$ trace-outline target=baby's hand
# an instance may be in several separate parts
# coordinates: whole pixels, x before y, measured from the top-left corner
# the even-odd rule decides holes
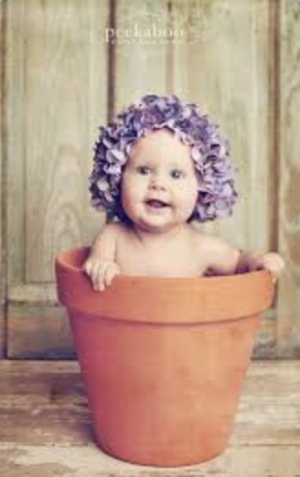
[[[285,263],[283,259],[279,254],[275,253],[271,252],[273,253],[268,253],[262,256],[260,260],[260,268],[267,270],[271,273],[274,282],[276,282],[279,277],[283,271],[285,267]]]
[[[83,265],[83,269],[86,273],[91,279],[93,284],[94,291],[104,291],[106,286],[110,286],[114,277],[120,273],[120,270],[118,266],[115,262],[101,259],[95,255],[90,255]]]

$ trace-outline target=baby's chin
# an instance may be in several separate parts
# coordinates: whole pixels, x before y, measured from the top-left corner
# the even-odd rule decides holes
[[[137,222],[133,225],[136,231],[138,231],[155,235],[160,235],[167,234],[173,231],[178,231],[181,229],[185,229],[187,224],[184,222],[180,223],[176,222],[165,222],[157,220],[142,220]]]

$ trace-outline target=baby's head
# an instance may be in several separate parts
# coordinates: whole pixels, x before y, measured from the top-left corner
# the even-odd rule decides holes
[[[229,147],[227,141],[221,137],[217,126],[198,110],[195,104],[184,104],[176,96],[162,97],[154,95],[147,95],[138,103],[130,106],[119,114],[116,119],[105,128],[101,128],[100,136],[95,146],[94,167],[90,179],[90,190],[92,197],[92,205],[98,209],[107,211],[110,217],[117,216],[122,220],[130,218],[126,201],[126,190],[132,186],[126,178],[135,163],[137,172],[144,180],[149,172],[153,164],[157,169],[161,161],[160,180],[164,180],[162,171],[166,172],[170,181],[154,187],[163,188],[169,184],[181,191],[183,175],[188,176],[191,181],[181,198],[190,203],[185,211],[190,213],[186,220],[196,219],[202,222],[230,215],[237,196],[234,186],[232,167],[229,160]],[[183,167],[178,167],[181,160]],[[148,162],[155,161],[152,165]],[[151,186],[153,192],[153,182]]]

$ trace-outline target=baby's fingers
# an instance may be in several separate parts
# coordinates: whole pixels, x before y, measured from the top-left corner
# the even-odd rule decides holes
[[[93,259],[89,259],[83,264],[83,269],[91,279],[93,286],[94,291],[104,291],[105,287],[110,285],[114,277],[119,273],[119,269],[117,265],[113,262],[109,261],[105,261],[97,259],[98,260]]]
[[[98,264],[95,274],[92,279],[94,287],[94,290],[99,291],[104,291],[106,282],[106,278],[105,280],[107,270],[109,267],[109,263],[105,262],[101,262],[103,263]]]
[[[118,266],[115,264],[111,264],[106,270],[105,278],[105,282],[106,286],[110,286],[112,282],[112,281],[115,277],[117,275],[120,273]]]
[[[87,259],[84,263],[82,267],[82,270],[89,276],[91,276],[92,264],[91,260]]]
[[[280,255],[271,253],[267,255],[264,260],[264,268],[268,270],[271,273],[274,284],[275,283],[283,271],[285,267],[285,265],[284,261]]]
[[[84,263],[83,268],[84,272],[90,277],[93,283],[96,281],[98,274],[98,272],[101,262],[90,259],[89,259]]]

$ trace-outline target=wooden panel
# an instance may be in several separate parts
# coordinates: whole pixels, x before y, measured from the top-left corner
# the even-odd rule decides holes
[[[228,448],[224,454],[209,462],[196,466],[177,469],[164,469],[136,466],[115,459],[103,453],[95,444],[90,415],[81,379],[79,375],[77,363],[29,362],[1,362],[0,369],[2,379],[0,407],[2,469],[8,477],[18,477],[26,474],[30,477],[60,475],[65,477],[87,475],[91,477],[112,475],[134,477],[150,476],[157,477],[202,477],[212,475],[216,477],[229,477],[242,475],[246,477],[295,477],[299,475],[300,461],[300,436],[299,432],[300,420],[300,362],[254,362],[249,370],[248,376],[236,419],[235,429]]]
[[[5,323],[5,299],[6,265],[5,260],[6,254],[4,237],[5,227],[5,198],[6,184],[4,180],[5,162],[5,128],[4,107],[5,78],[4,75],[4,63],[3,59],[5,56],[5,51],[3,33],[5,25],[5,15],[4,8],[5,10],[4,1],[0,5],[0,358],[5,355],[6,336]]]
[[[215,477],[231,477],[235,475],[242,475],[248,477],[297,477],[300,464],[300,456],[299,447],[295,446],[286,447],[277,445],[269,447],[268,446],[231,448],[222,456],[208,463],[178,470],[174,469],[162,469],[150,467],[145,471],[144,467],[132,465],[117,460],[99,451],[96,446],[82,447],[68,447],[54,443],[52,447],[46,446],[35,447],[27,445],[3,446],[3,462],[2,467],[3,475],[10,477],[40,477],[41,473],[45,477],[52,477],[56,475],[63,477],[78,477],[88,472],[89,477],[107,477],[108,475],[116,477],[207,477],[211,475]]]
[[[25,90],[23,78],[24,52],[25,39],[22,25],[24,14],[24,2],[21,0],[17,2],[6,2],[6,25],[5,32],[3,32],[6,52],[5,58],[3,59],[7,84],[7,88],[5,100],[5,108],[4,112],[7,125],[6,146],[8,165],[5,178],[7,185],[8,196],[6,197],[7,223],[6,237],[9,237],[9,245],[7,249],[7,261],[8,265],[7,274],[7,279],[10,284],[17,279],[22,282],[24,275],[24,225],[25,221],[24,208],[24,195],[25,191],[24,186],[24,176],[23,172],[24,162],[23,151],[24,147],[23,126],[26,120],[24,104],[25,100]]]
[[[31,305],[27,302],[25,307],[24,304],[14,304],[9,306],[8,315],[8,345],[7,354],[9,358],[18,359],[73,359],[75,356],[73,345],[73,341],[70,330],[68,317],[66,312],[63,308],[40,304]]]
[[[274,308],[272,307],[264,313],[262,316],[260,329],[256,338],[253,353],[253,358],[258,359],[268,359],[276,357],[276,321],[274,318]]]
[[[7,32],[8,54],[6,63],[10,86],[7,104],[9,111],[9,136],[8,151],[10,159],[9,180],[12,184],[12,191],[9,195],[9,215],[8,236],[11,241],[10,264],[10,284],[29,282],[46,282],[53,279],[53,257],[63,249],[89,242],[103,220],[89,206],[87,180],[92,164],[92,151],[99,123],[106,119],[106,46],[99,32],[99,26],[107,21],[108,2],[101,2],[101,12],[97,0],[91,0],[80,5],[71,0],[65,0],[59,3],[49,1],[33,0],[20,1],[8,3],[8,28]]]
[[[63,249],[90,243],[103,224],[105,215],[96,213],[90,206],[87,179],[92,167],[93,148],[98,132],[98,126],[107,120],[107,48],[103,31],[109,16],[109,1],[89,0],[83,4],[68,0],[59,3],[39,0],[19,0],[6,3],[5,27],[2,32],[6,55],[2,62],[8,87],[6,92],[4,113],[7,126],[6,144],[8,169],[6,174],[7,200],[8,278],[9,355],[16,357],[28,357],[68,357],[72,355],[71,340],[61,322],[60,314],[52,313],[50,305],[57,301],[53,283],[53,258]]]
[[[229,477],[241,475],[247,477],[298,477],[300,464],[300,452],[298,446],[279,446],[239,447],[229,448],[225,454],[213,461],[196,466],[180,468],[180,470],[155,468],[138,466],[119,461],[98,450],[97,446],[71,446],[59,445],[53,442],[51,446],[9,445],[1,446],[3,456],[2,461],[2,473],[7,477],[41,477],[52,477],[56,475],[62,477],[79,477],[87,474],[91,477],[146,477]]]
[[[280,132],[279,143],[280,153],[279,182],[278,187],[280,191],[278,218],[279,240],[279,248],[287,263],[287,272],[279,284],[280,290],[278,301],[278,320],[277,351],[279,355],[287,355],[300,356],[300,153],[299,116],[300,104],[300,2],[283,0],[281,4],[280,17],[280,95]]]
[[[122,108],[139,99],[144,95],[152,93],[161,94],[170,93],[168,81],[168,56],[169,52],[168,43],[162,36],[168,25],[168,0],[160,0],[156,2],[149,0],[142,1],[136,0],[117,0],[116,5],[115,33],[118,40],[114,42],[115,68],[114,103],[114,111],[117,112]]]

